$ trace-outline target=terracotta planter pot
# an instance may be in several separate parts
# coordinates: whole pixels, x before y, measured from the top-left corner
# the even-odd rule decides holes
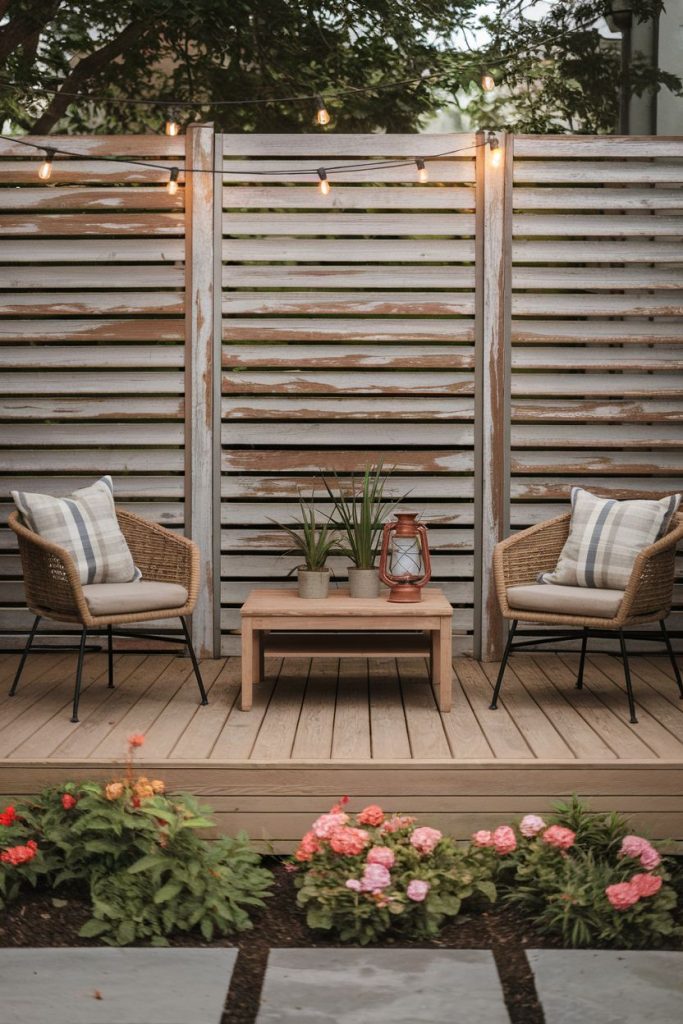
[[[379,579],[377,570],[364,568],[350,567],[348,571],[351,597],[358,598],[375,598],[379,596]]]
[[[300,568],[298,571],[298,594],[300,598],[309,599],[322,599],[328,597],[330,574],[330,570],[326,569],[318,571],[312,571]]]

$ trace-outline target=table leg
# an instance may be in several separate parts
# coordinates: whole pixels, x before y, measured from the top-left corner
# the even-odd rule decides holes
[[[255,678],[255,674],[258,670],[258,632],[254,631],[248,619],[242,619],[242,628],[241,654],[242,654],[241,710],[246,711],[251,710],[252,702],[253,685]]]
[[[452,622],[451,617],[443,617],[441,621],[441,626],[438,632],[438,665],[439,707],[442,712],[450,712],[452,704]]]

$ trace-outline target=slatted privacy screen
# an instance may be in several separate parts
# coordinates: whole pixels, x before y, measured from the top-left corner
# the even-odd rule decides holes
[[[562,512],[572,483],[620,499],[638,496],[660,497],[682,488],[683,468],[683,139],[665,139],[516,137],[514,141],[512,203],[511,436],[511,521],[518,528]],[[682,626],[680,613],[670,622],[673,628]],[[675,602],[680,611],[683,597],[679,587]]]
[[[429,164],[431,184],[418,185],[415,167],[334,171],[330,196],[318,193],[316,167],[333,162],[337,167],[370,159],[404,160],[472,145],[473,136],[222,136],[224,172],[222,240],[222,551],[221,628],[225,634],[239,626],[239,606],[254,585],[292,586],[288,573],[300,559],[281,553],[290,545],[270,519],[291,523],[299,492],[317,497],[324,512],[330,511],[319,476],[334,471],[342,478],[380,460],[395,471],[388,491],[421,509],[431,529],[434,576],[455,606],[455,631],[470,635],[473,623],[475,210],[475,150]],[[338,583],[346,580],[346,559],[338,558],[331,563]],[[283,167],[310,170],[303,177],[277,171]]]
[[[14,537],[5,526],[12,487],[63,495],[107,472],[114,476],[117,501],[162,524],[183,528],[184,506],[184,193],[168,196],[163,172],[126,164],[126,157],[182,166],[186,140],[155,137],[51,137],[44,142],[84,154],[82,159],[56,157],[50,184],[39,181],[37,171],[42,155],[17,144],[3,143],[0,154],[0,457],[2,518],[0,528],[0,632],[7,635],[26,628],[33,618],[24,609],[20,565]],[[101,161],[103,155],[121,158],[122,164]]]

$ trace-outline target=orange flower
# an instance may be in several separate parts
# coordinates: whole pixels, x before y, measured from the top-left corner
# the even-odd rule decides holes
[[[140,747],[144,744],[145,740],[145,735],[141,733],[137,733],[131,735],[128,739],[128,743],[131,748],[135,748]]]
[[[118,799],[123,795],[124,787],[121,782],[113,782],[105,785],[105,796],[107,800],[113,801]]]
[[[159,795],[165,793],[165,783],[161,780],[152,780],[151,784],[154,794]]]
[[[133,789],[134,794],[141,799],[151,798],[155,793],[152,783],[145,777],[140,777],[134,786]]]
[[[7,849],[0,854],[0,862],[6,863],[15,866],[25,863],[31,860],[35,857],[38,848],[35,840],[29,840],[26,845],[20,845],[13,847]]]
[[[362,810],[357,816],[357,820],[359,824],[374,826],[380,826],[384,821],[384,813],[381,807],[377,805],[369,805]]]

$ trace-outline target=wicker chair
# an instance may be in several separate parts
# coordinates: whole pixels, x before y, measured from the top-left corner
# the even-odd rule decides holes
[[[26,527],[17,511],[9,516],[9,526],[17,536],[21,558],[27,604],[35,618],[10,691],[10,697],[15,694],[40,621],[43,617],[80,626],[81,630],[71,722],[77,722],[85,644],[88,632],[106,629],[108,656],[108,685],[114,687],[113,635],[177,642],[187,646],[203,705],[208,703],[186,619],[192,613],[199,590],[199,552],[195,543],[130,512],[117,509],[116,515],[134,560],[147,584],[144,590],[128,588],[141,588],[143,583],[82,585],[75,563],[69,552]],[[184,638],[155,636],[116,628],[146,621],[176,617],[180,619]]]
[[[490,708],[496,708],[509,655],[515,649],[552,641],[581,638],[581,652],[576,687],[582,689],[585,658],[589,636],[619,637],[631,722],[637,722],[626,643],[626,639],[661,640],[666,646],[681,698],[683,698],[683,683],[664,620],[671,610],[676,546],[683,537],[683,514],[675,516],[666,535],[638,554],[623,596],[617,591],[593,591],[589,588],[558,587],[552,589],[566,599],[577,600],[576,590],[582,590],[577,601],[586,603],[583,609],[562,613],[551,609],[551,588],[547,585],[539,586],[540,596],[533,586],[539,574],[553,570],[569,533],[570,512],[522,531],[499,543],[494,551],[494,575],[501,613],[511,624]],[[567,628],[532,640],[513,642],[519,621]],[[659,621],[661,633],[649,631],[633,631],[631,627]],[[544,611],[537,607],[545,597]],[[596,599],[602,604],[596,615]],[[516,587],[530,588],[515,592]]]

